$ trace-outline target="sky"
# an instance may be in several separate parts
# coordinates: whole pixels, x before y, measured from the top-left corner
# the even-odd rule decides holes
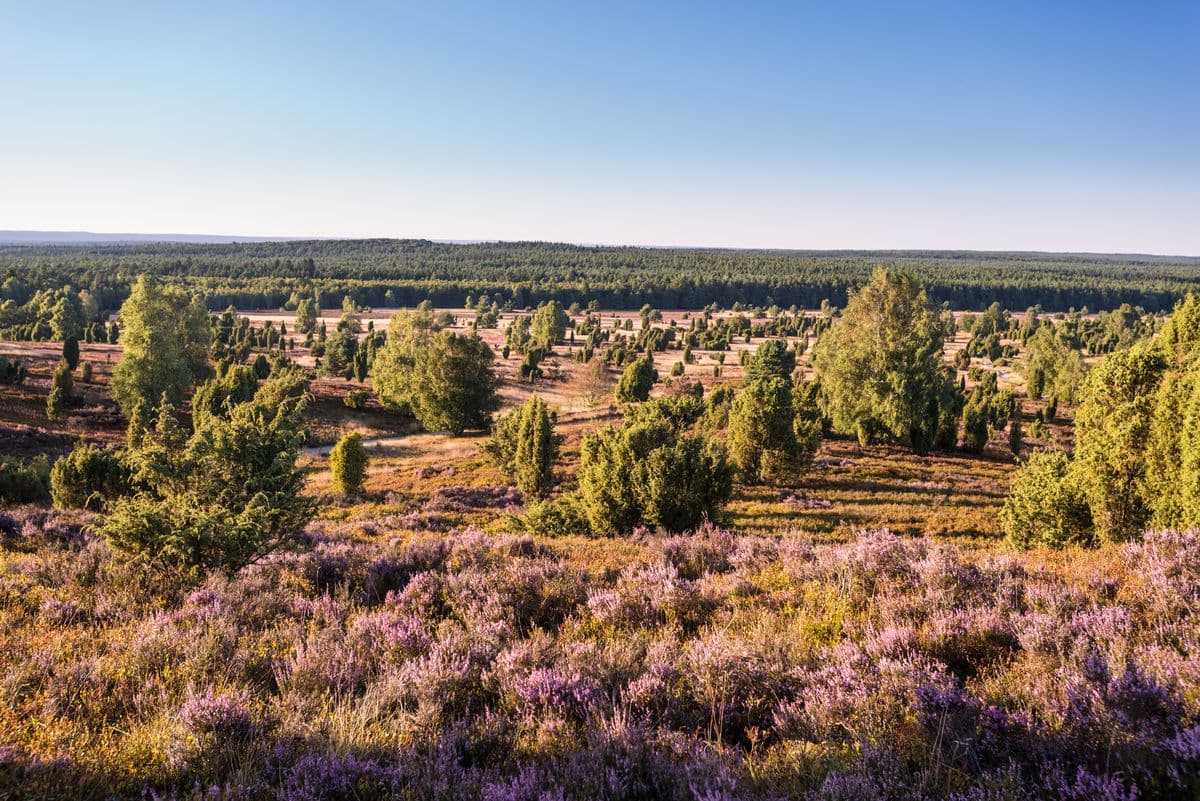
[[[911,248],[1094,251],[1200,255],[1200,2],[1022,2],[582,2],[186,2],[108,3],[0,0],[0,228],[280,236],[373,236],[776,248]]]

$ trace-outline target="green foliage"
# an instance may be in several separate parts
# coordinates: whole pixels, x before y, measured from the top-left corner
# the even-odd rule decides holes
[[[759,483],[767,479],[782,480],[796,477],[811,462],[820,441],[819,413],[814,414],[815,410],[798,408],[801,393],[794,393],[791,380],[770,372],[761,372],[757,380],[749,381],[733,400],[729,411],[727,444],[734,462],[747,483]]]
[[[211,415],[189,438],[179,425],[170,402],[160,402],[157,425],[129,453],[136,492],[113,503],[101,531],[113,547],[137,556],[153,566],[193,580],[212,570],[233,572],[288,544],[311,517],[314,502],[303,494],[303,473],[295,467],[299,448],[305,436],[303,418],[304,398],[292,396],[293,385],[272,380],[264,383],[251,401],[228,407],[225,415]]]
[[[228,406],[246,402],[252,399],[258,387],[257,373],[251,366],[240,364],[229,366],[221,376],[213,378],[197,387],[192,402],[193,426],[198,430],[209,416],[224,414]]]
[[[796,353],[789,348],[787,342],[781,339],[767,339],[749,358],[745,372],[745,380],[747,384],[759,380],[774,377],[790,380],[796,365]]]
[[[1095,538],[1088,504],[1083,492],[1076,486],[1077,476],[1067,455],[1060,452],[1036,451],[1017,473],[1002,511],[1002,523],[1009,542],[1020,548],[1043,546],[1095,545]]]
[[[1196,259],[999,253],[945,253],[911,252],[814,254],[804,252],[666,248],[584,247],[538,242],[454,244],[417,240],[373,239],[195,245],[141,243],[132,245],[0,247],[0,273],[22,277],[15,287],[0,295],[27,304],[35,287],[89,286],[100,308],[117,308],[129,287],[128,269],[112,269],[115,263],[170,277],[194,291],[202,291],[215,311],[233,303],[244,308],[276,308],[292,294],[298,302],[318,291],[330,306],[348,295],[368,306],[410,306],[428,297],[440,306],[457,306],[469,291],[518,308],[554,299],[564,304],[594,302],[604,309],[637,309],[649,300],[657,308],[698,308],[714,302],[728,307],[734,297],[751,306],[837,307],[845,305],[848,290],[866,281],[877,263],[903,263],[923,277],[935,302],[948,302],[956,309],[982,309],[994,301],[1012,310],[1040,302],[1049,313],[1077,309],[1115,309],[1125,302],[1140,304],[1152,312],[1170,309],[1176,300],[1200,286]],[[34,304],[10,320],[0,313],[0,328],[44,322],[48,339],[51,302]]]
[[[55,420],[60,418],[71,404],[74,387],[71,369],[65,361],[61,361],[52,373],[50,390],[47,398],[46,411],[48,419]]]
[[[202,306],[184,303],[178,293],[163,290],[156,282],[142,275],[136,282],[121,309],[121,359],[113,370],[112,393],[127,419],[132,418],[138,405],[143,403],[152,414],[164,395],[173,406],[181,404],[196,381],[206,377],[208,344],[210,340],[207,315]]]
[[[354,495],[359,492],[365,479],[368,462],[368,457],[363,445],[361,433],[349,432],[341,437],[330,452],[330,465],[333,490],[344,495]]]
[[[56,340],[78,339],[82,332],[81,310],[77,295],[73,292],[67,292],[55,303],[50,319],[51,337]]]
[[[522,406],[501,418],[495,426],[488,442],[481,446],[510,481],[514,482],[524,495],[537,498],[548,495],[553,485],[553,463],[557,458],[560,438],[553,433],[553,420],[544,401],[535,396]]]
[[[694,528],[706,519],[715,518],[732,493],[732,470],[725,448],[704,435],[680,432],[664,417],[628,422],[620,428],[607,428],[584,437],[582,446],[579,479],[581,502],[592,529],[598,533],[627,534],[638,526],[678,531]]]
[[[1019,412],[1012,415],[1009,425],[1009,449],[1013,455],[1019,457],[1024,445],[1024,441],[1022,429],[1022,419]]]
[[[93,382],[93,372],[94,370],[92,362],[88,361],[81,362],[80,377],[81,383],[89,384]]]
[[[1098,534],[1106,541],[1119,541],[1138,536],[1150,518],[1154,502],[1146,494],[1147,458],[1145,447],[1150,435],[1157,392],[1166,364],[1162,354],[1149,347],[1137,347],[1110,355],[1090,371],[1082,389],[1083,399],[1076,413],[1076,457]]]
[[[397,314],[390,325],[387,344],[377,353],[375,364],[374,389],[381,402],[392,411],[412,413],[427,430],[446,430],[458,435],[467,429],[488,429],[491,412],[498,408],[497,379],[492,365],[493,355],[488,345],[475,334],[458,335],[448,330],[437,330],[432,319]]]
[[[965,405],[963,409],[963,435],[962,447],[965,451],[977,454],[982,453],[990,437],[988,422],[988,411],[986,403],[972,397]]]
[[[367,407],[371,393],[366,390],[360,389],[349,389],[343,400],[343,404],[348,408],[358,410],[364,409]]]
[[[538,305],[530,322],[529,331],[532,347],[548,352],[556,343],[562,340],[569,325],[570,321],[561,303],[556,299]]]
[[[27,461],[8,456],[0,456],[0,503],[13,504],[40,502],[48,498],[51,468],[47,457],[41,455]]]
[[[50,474],[50,491],[53,504],[60,509],[77,508],[101,511],[112,501],[129,493],[131,488],[131,474],[122,452],[81,443],[68,454],[55,462]]]
[[[362,328],[358,307],[348,298],[333,335],[327,338],[321,364],[321,372],[326,375],[347,378],[354,377],[355,362],[359,347],[359,338]]]
[[[553,464],[557,456],[558,444],[545,403],[535,396],[525,404],[517,437],[515,460],[517,487],[526,495],[533,497],[545,497],[553,487]]]
[[[545,537],[562,537],[583,535],[590,532],[589,522],[578,497],[568,495],[556,499],[537,502],[528,505],[527,510],[521,521],[529,533]]]
[[[629,403],[646,401],[654,384],[658,379],[658,374],[653,364],[653,360],[647,355],[640,358],[626,366],[618,382],[616,389],[616,400],[621,403]]]
[[[1078,350],[1070,347],[1059,335],[1059,326],[1048,324],[1039,326],[1028,342],[1026,357],[1021,368],[1029,387],[1029,397],[1036,400],[1046,395],[1051,395],[1073,403],[1077,398],[1079,388],[1086,373],[1086,364]]]
[[[63,360],[68,366],[71,371],[75,370],[79,363],[80,357],[80,350],[78,338],[70,337],[64,340],[62,355]]]
[[[821,383],[825,409],[836,431],[855,435],[864,443],[880,440],[906,444],[918,452],[925,452],[936,443],[946,409],[955,405],[957,390],[949,370],[942,361],[943,333],[939,317],[931,310],[924,291],[913,276],[898,270],[879,268],[865,286],[851,295],[841,322],[821,337],[814,351],[814,361]]]
[[[297,306],[295,320],[296,328],[299,333],[307,335],[315,332],[317,326],[319,311],[314,300],[310,298],[305,298],[300,300]]]

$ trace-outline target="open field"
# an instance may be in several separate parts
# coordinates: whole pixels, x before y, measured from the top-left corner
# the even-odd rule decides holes
[[[738,528],[761,533],[789,530],[816,535],[846,537],[855,528],[884,525],[909,534],[927,533],[955,537],[998,537],[998,513],[1014,463],[1004,443],[996,443],[980,457],[954,452],[918,457],[902,449],[862,448],[849,439],[829,438],[822,446],[812,468],[797,486],[764,488],[739,487],[728,513]],[[430,487],[409,487],[404,479],[414,469],[436,465],[452,469],[462,484],[496,484],[502,479],[477,451],[482,438],[457,438],[442,434],[418,434],[412,420],[389,414],[373,397],[364,409],[348,409],[342,401],[349,389],[371,389],[371,380],[361,383],[339,378],[319,377],[312,383],[307,458],[311,486],[317,490],[328,485],[328,449],[345,431],[360,431],[368,444],[373,461],[366,489],[381,497],[397,490],[418,497]],[[0,387],[0,420],[13,453],[62,455],[80,438],[116,445],[124,439],[124,423],[107,390],[113,365],[121,358],[119,346],[81,343],[81,360],[93,363],[93,384],[77,383],[82,400],[63,421],[46,421],[44,408],[50,373],[60,356],[59,342],[0,342],[0,355],[21,358],[29,365],[30,378],[20,387]],[[503,359],[504,330],[516,315],[507,312],[496,327],[477,331],[495,352],[503,414],[537,394],[558,413],[565,440],[560,471],[565,478],[573,475],[582,434],[621,419],[611,400],[595,404],[582,396],[577,381],[580,365],[570,357],[574,348],[561,345],[542,363],[546,376],[533,384],[519,379],[520,354]],[[736,386],[743,380],[739,351],[754,351],[765,339],[758,337],[734,342],[719,365],[717,351],[694,350],[695,363],[686,365],[683,379],[704,385],[706,392],[721,384]],[[679,350],[663,350],[655,353],[654,364],[664,382],[652,391],[655,396],[670,392],[670,369],[681,358]],[[1070,441],[1069,414],[1047,427],[1043,441],[1028,441],[1028,448]],[[269,322],[295,328],[295,315],[253,310],[243,314],[258,327]],[[1001,388],[1023,391],[1024,381],[1011,365],[987,366],[997,373]],[[641,323],[637,312],[600,311],[604,324],[619,330],[626,321]],[[665,311],[655,327],[685,326],[696,312]],[[383,331],[395,310],[364,311],[363,322]],[[466,328],[476,315],[466,308],[436,309],[454,316],[457,327]],[[948,361],[967,343],[969,335],[962,331],[945,346]],[[310,367],[314,362],[305,347],[288,350],[295,363]],[[326,312],[322,318],[332,330],[338,315]],[[1038,404],[1026,402],[1025,417],[1030,418]],[[479,516],[458,523],[480,523]]]

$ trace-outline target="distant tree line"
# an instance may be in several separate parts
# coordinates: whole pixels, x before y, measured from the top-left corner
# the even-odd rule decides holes
[[[947,303],[954,308],[982,310],[994,302],[1013,310],[1040,304],[1046,312],[1111,309],[1127,304],[1155,312],[1169,310],[1186,292],[1200,289],[1200,259],[1018,253],[765,251],[661,248],[583,247],[548,243],[447,244],[418,240],[334,240],[213,245],[165,244],[82,246],[13,246],[0,248],[0,331],[24,327],[22,338],[45,338],[37,328],[49,324],[46,295],[71,286],[85,291],[97,311],[115,310],[124,301],[137,275],[147,273],[203,296],[209,308],[295,308],[307,296],[322,308],[339,308],[346,296],[362,307],[410,306],[427,299],[437,306],[459,306],[470,298],[522,308],[553,299],[564,305],[593,301],[608,309],[671,308],[733,307],[736,303],[817,308],[824,300],[840,308],[877,265],[901,268],[922,282],[933,304]]]

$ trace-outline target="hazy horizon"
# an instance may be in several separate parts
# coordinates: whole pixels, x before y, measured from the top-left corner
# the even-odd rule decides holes
[[[339,236],[227,234],[166,232],[26,230],[0,230],[0,245],[147,244],[222,244],[321,241],[402,240],[428,241],[441,244],[464,245],[493,243],[508,244],[532,242],[580,247],[753,251],[810,253],[929,253],[1032,254],[1079,256],[1139,257],[1194,260],[1200,258],[1200,254],[1123,251],[1055,250],[1012,248],[953,248],[925,247],[831,248],[698,245],[683,243],[583,242],[537,239],[532,240],[467,238],[459,239],[444,239],[415,235]]]

